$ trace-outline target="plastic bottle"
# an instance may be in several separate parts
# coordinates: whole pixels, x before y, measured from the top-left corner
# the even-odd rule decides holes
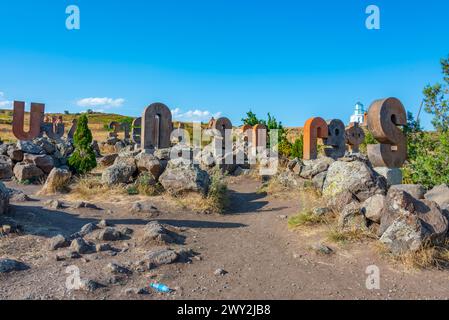
[[[150,286],[152,288],[159,292],[164,293],[170,293],[171,291],[171,289],[167,286],[163,284],[157,283],[151,283]]]

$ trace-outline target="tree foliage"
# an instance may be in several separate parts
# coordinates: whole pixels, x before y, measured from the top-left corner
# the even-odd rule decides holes
[[[84,114],[79,118],[77,128],[75,132],[73,140],[75,148],[75,150],[69,158],[68,163],[72,170],[79,174],[84,174],[90,171],[95,168],[97,164],[96,159],[95,153],[92,147],[92,133],[88,126],[88,118],[86,114]]]

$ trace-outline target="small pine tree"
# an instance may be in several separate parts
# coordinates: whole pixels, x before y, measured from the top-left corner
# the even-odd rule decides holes
[[[88,118],[86,114],[83,114],[79,119],[78,123],[77,128],[74,135],[74,142],[75,150],[68,160],[69,165],[73,171],[79,174],[84,174],[90,171],[95,168],[97,164],[96,159],[95,153],[91,145],[92,141],[92,134],[88,126]]]

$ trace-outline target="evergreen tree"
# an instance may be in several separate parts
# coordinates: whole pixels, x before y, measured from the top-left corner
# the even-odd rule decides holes
[[[88,118],[86,114],[83,114],[79,119],[78,123],[77,128],[74,135],[74,142],[75,150],[69,158],[68,163],[72,170],[79,174],[84,174],[90,171],[95,168],[97,164],[96,159],[95,153],[91,145],[92,141],[92,133],[88,126]]]

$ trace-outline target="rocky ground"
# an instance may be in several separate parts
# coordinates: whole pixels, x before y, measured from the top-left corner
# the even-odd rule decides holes
[[[334,251],[328,254],[312,248],[325,238],[325,226],[295,231],[288,231],[287,218],[297,214],[308,200],[307,196],[276,197],[257,192],[261,182],[244,176],[230,179],[231,206],[226,215],[208,215],[194,213],[182,208],[166,196],[148,198],[138,196],[112,197],[94,203],[97,208],[81,204],[62,196],[37,196],[41,186],[6,183],[7,187],[24,191],[32,200],[24,202],[18,197],[11,201],[12,211],[3,217],[2,224],[14,221],[23,227],[19,234],[12,233],[0,237],[0,258],[6,258],[23,263],[12,267],[16,271],[0,272],[0,300],[7,299],[411,299],[448,298],[449,272],[444,270],[410,270],[392,262],[378,253],[374,242],[347,244],[324,243]],[[380,267],[380,290],[367,290],[366,285],[366,268],[371,265]],[[79,290],[67,290],[66,282],[74,265],[79,268],[81,283]],[[175,290],[167,294],[157,293],[148,287],[152,281],[163,283]],[[59,234],[64,235],[63,239],[53,238]],[[61,248],[51,250],[50,245]]]

